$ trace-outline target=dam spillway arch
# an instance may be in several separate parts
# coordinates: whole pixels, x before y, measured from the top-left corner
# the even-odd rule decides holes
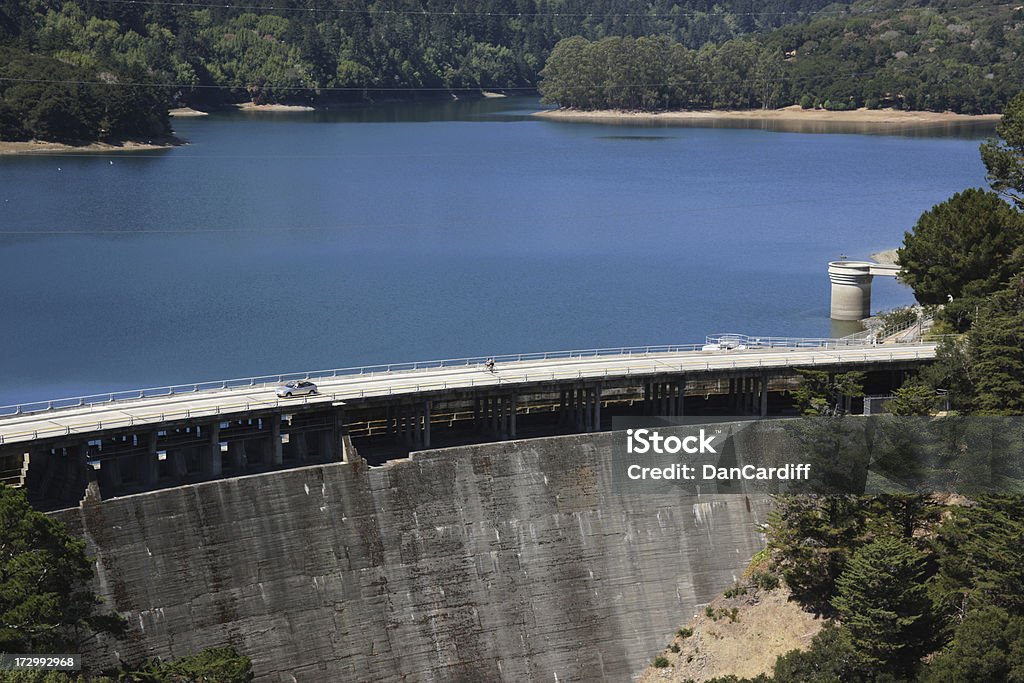
[[[765,547],[761,529],[772,507],[766,494],[624,494],[613,485],[612,457],[618,435],[607,432],[472,445],[417,453],[375,468],[359,459],[212,481],[86,504],[51,514],[85,537],[98,568],[95,588],[109,606],[126,617],[131,635],[121,643],[102,638],[90,645],[89,658],[115,666],[120,659],[175,658],[221,642],[251,656],[259,683],[294,681],[628,681],[699,607],[739,578],[751,557]]]

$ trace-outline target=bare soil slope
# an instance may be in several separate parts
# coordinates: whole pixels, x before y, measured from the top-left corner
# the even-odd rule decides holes
[[[709,604],[711,616],[703,609],[686,625],[693,633],[688,637],[676,636],[666,649],[658,654],[669,662],[669,666],[660,668],[650,665],[638,678],[639,683],[680,683],[690,680],[700,682],[719,676],[752,677],[762,673],[770,673],[777,657],[793,649],[807,649],[814,635],[823,627],[824,620],[804,611],[796,602],[791,601],[789,592],[784,586],[771,591],[749,588],[746,594],[730,598],[718,597]],[[679,647],[679,653],[671,651],[673,644]]]

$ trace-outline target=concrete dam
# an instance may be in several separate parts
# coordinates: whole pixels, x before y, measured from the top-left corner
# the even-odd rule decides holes
[[[227,643],[251,657],[258,681],[626,681],[637,674],[701,605],[739,578],[750,558],[764,546],[759,530],[771,506],[766,495],[696,496],[683,493],[624,495],[613,489],[611,464],[616,435],[606,432],[498,442],[418,452],[373,468],[360,458],[185,485],[100,501],[93,482],[81,506],[52,513],[84,536],[97,562],[96,589],[109,607],[126,615],[130,633],[120,641],[102,640],[88,656],[109,665],[151,657],[173,658]]]

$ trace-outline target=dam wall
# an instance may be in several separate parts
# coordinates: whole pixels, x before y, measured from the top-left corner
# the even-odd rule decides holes
[[[765,495],[618,494],[612,486],[611,455],[616,434],[600,433],[494,443],[422,452],[375,469],[362,462],[325,464],[178,487],[103,501],[86,499],[80,507],[52,513],[87,538],[88,550],[97,560],[96,590],[112,608],[126,615],[130,632],[120,641],[104,640],[85,656],[100,665],[184,656],[207,647],[230,644],[252,658],[257,681],[626,681],[637,674],[701,605],[739,578],[750,558],[764,546],[758,525],[765,521],[771,503]]]

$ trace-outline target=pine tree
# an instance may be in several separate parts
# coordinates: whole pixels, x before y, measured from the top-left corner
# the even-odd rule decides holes
[[[22,491],[0,485],[0,617],[0,652],[40,653],[73,652],[84,635],[93,632],[119,633],[123,625],[118,616],[97,614],[99,600],[90,590],[88,584],[93,572],[83,541],[70,535],[62,524],[32,509]]]
[[[922,683],[959,683],[963,681],[1005,681],[1016,683],[1024,682],[1024,617],[1011,615],[1005,610],[991,605],[969,612],[956,630],[952,646],[933,660],[921,677]]]
[[[821,610],[829,610],[836,579],[843,570],[852,550],[861,542],[865,529],[865,501],[854,496],[832,495],[828,496],[780,495],[775,498],[775,510],[769,518],[768,537],[775,564],[795,597],[806,605]]]
[[[983,498],[973,507],[956,507],[939,528],[935,543],[939,561],[939,570],[932,588],[937,603],[948,613],[962,615],[980,606],[995,605],[1017,614],[1024,614],[1024,506],[1018,496]]]
[[[982,297],[997,291],[1024,266],[1024,219],[996,194],[979,189],[967,189],[922,214],[912,231],[905,234],[904,245],[899,251],[899,261],[902,267],[901,279],[911,287],[918,301],[923,304],[946,304],[949,298]]]
[[[996,132],[1002,140],[991,139],[981,145],[981,155],[988,172],[987,177],[993,189],[1012,200],[1020,209],[1024,209],[1024,92],[1016,95],[1006,106],[1003,117],[997,127]]]
[[[916,668],[921,657],[929,652],[933,644],[933,613],[926,582],[928,578],[927,556],[904,540],[891,536],[885,536],[877,539],[857,550],[836,582],[837,593],[832,602],[844,627],[848,630],[854,647],[873,668],[896,675],[907,675]]]
[[[1024,277],[1016,277],[1009,287],[991,297],[982,308],[978,319],[973,326],[968,336],[974,370],[977,376],[976,393],[974,404],[975,411],[982,414],[1024,415]]]
[[[936,409],[939,401],[935,389],[915,378],[906,382],[894,392],[894,397],[885,405],[892,415],[901,416],[926,416]]]

